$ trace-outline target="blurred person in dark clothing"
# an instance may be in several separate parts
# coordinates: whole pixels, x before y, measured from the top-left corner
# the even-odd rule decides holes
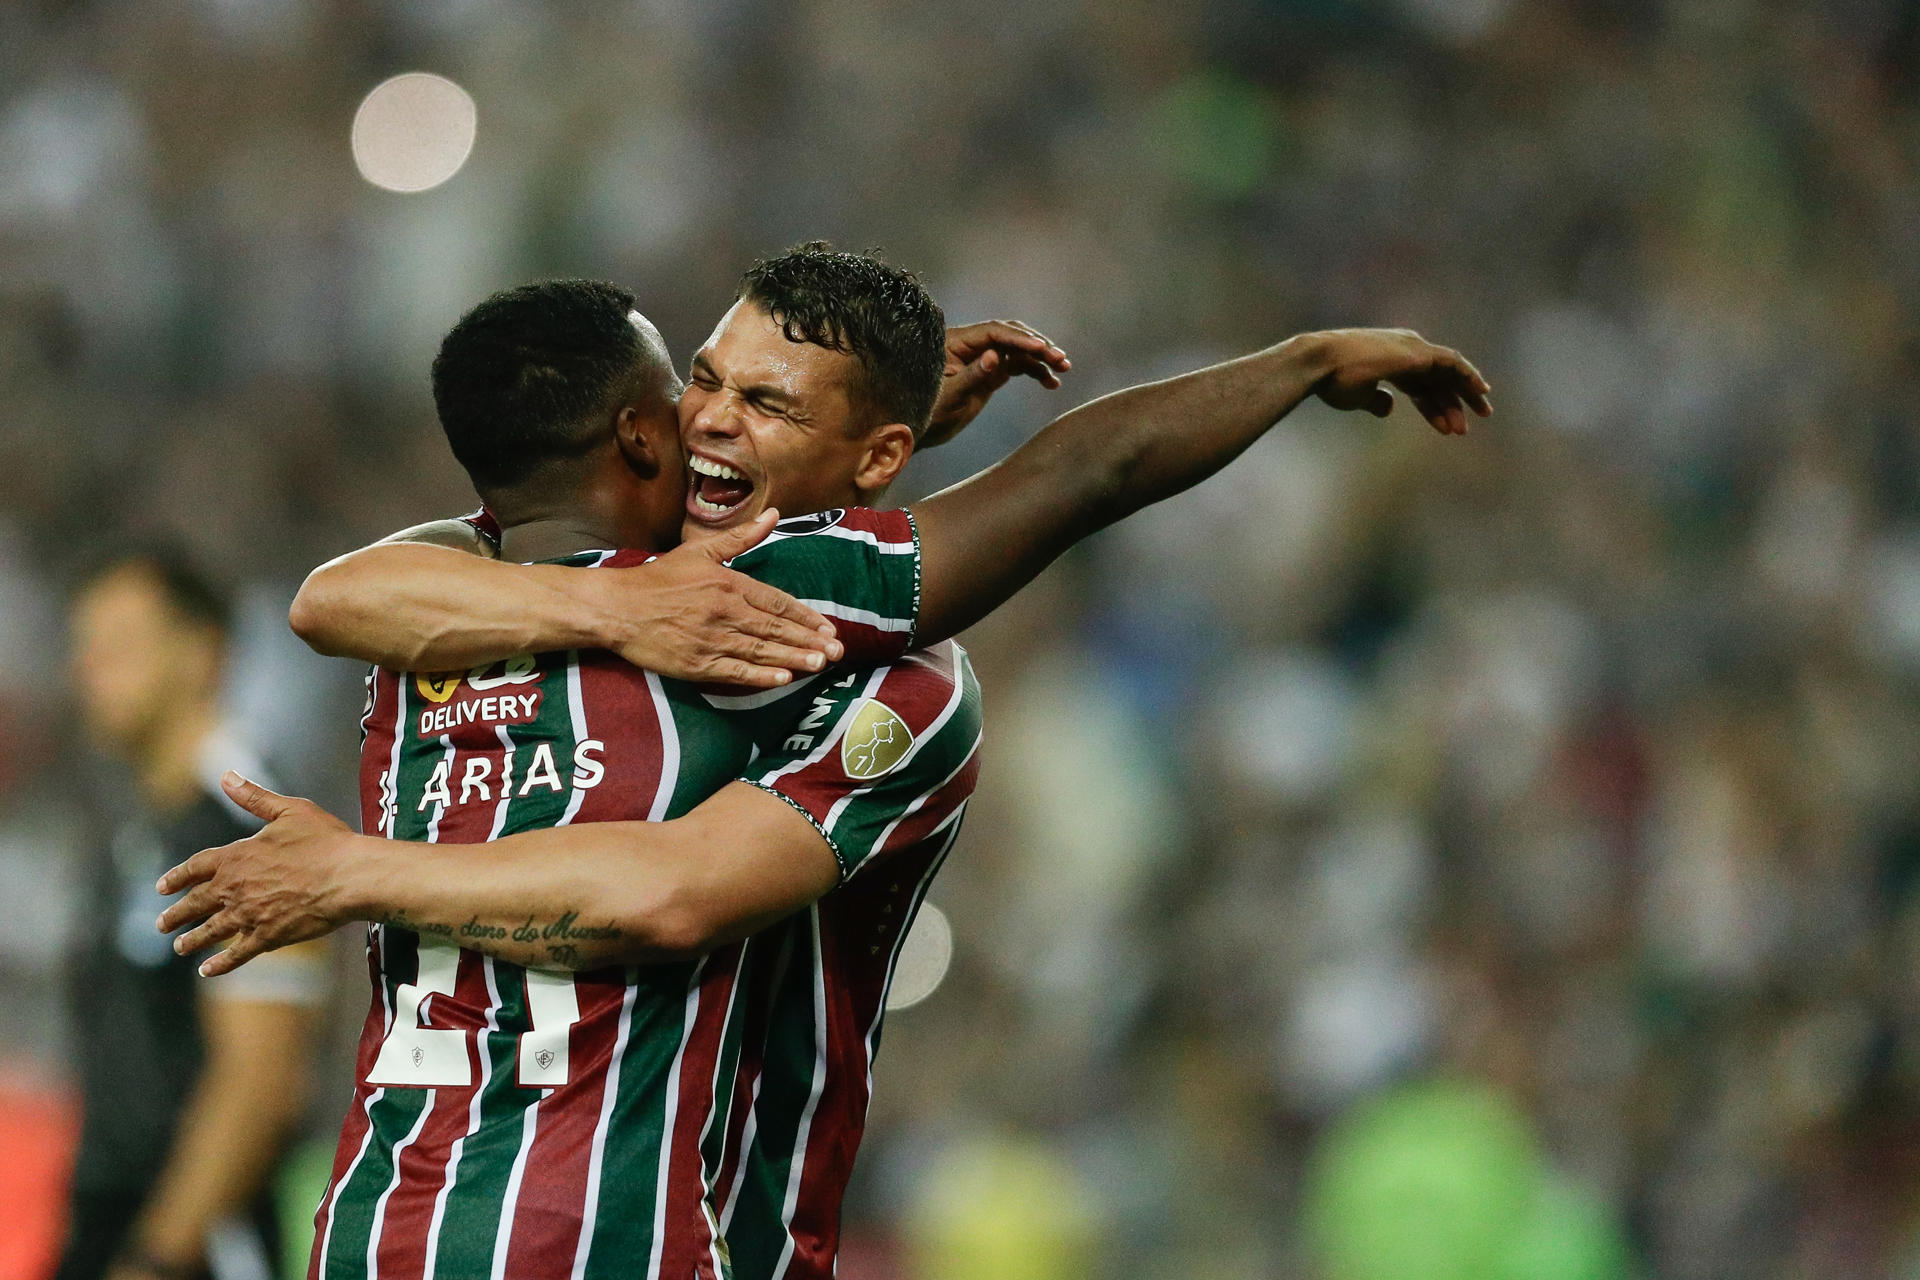
[[[227,802],[216,784],[221,771],[252,759],[223,724],[220,700],[228,637],[228,603],[222,594],[177,556],[158,549],[116,557],[86,575],[72,603],[72,673],[90,736],[104,754],[90,882],[70,991],[84,1118],[71,1195],[68,1237],[57,1280],[268,1277],[275,1251],[269,1179],[284,1140],[301,1113],[306,1095],[308,1044],[326,987],[325,950],[307,948],[241,987],[206,982],[152,927],[159,873],[193,850],[243,837],[259,825]]]

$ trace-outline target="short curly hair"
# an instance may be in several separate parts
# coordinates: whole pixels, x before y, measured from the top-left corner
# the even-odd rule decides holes
[[[636,308],[632,293],[601,281],[562,279],[537,282],[495,293],[466,313],[445,337],[431,369],[436,411],[454,454],[482,493],[523,483],[551,462],[584,454],[607,437],[608,412],[632,385],[643,343],[629,316]]]
[[[813,240],[756,263],[743,276],[737,296],[766,311],[791,341],[809,343],[854,356],[862,369],[853,391],[856,407],[871,415],[869,423],[900,422],[910,426],[917,440],[925,430],[939,391],[945,363],[945,321],[943,312],[913,274],[884,262],[876,254],[835,251],[828,242]]]

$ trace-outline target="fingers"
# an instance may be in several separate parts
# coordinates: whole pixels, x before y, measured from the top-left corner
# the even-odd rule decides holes
[[[202,962],[197,971],[203,977],[217,977],[231,972],[255,957],[275,948],[255,939],[252,935],[241,935],[225,948]]]
[[[832,621],[813,607],[779,589],[741,575],[744,586],[742,598],[748,607],[767,617],[770,629],[758,633],[768,638],[781,639],[797,644],[814,644],[818,642],[805,637],[816,634],[830,638],[836,634],[836,628]],[[777,628],[771,625],[775,622],[781,623]]]
[[[275,793],[244,778],[236,772],[229,770],[222,775],[221,784],[224,792],[238,806],[264,821],[271,822],[282,816],[294,806],[295,800]]]
[[[963,363],[971,363],[984,351],[994,348],[1010,353],[1023,353],[1057,373],[1071,370],[1071,362],[1066,352],[1032,327],[1017,321],[994,320],[949,330],[948,348],[950,355],[959,356]]]
[[[769,611],[763,610],[749,615],[739,621],[741,633],[737,638],[738,647],[732,650],[735,656],[750,656],[749,651],[754,642],[770,642],[830,662],[839,660],[844,654],[844,645],[833,636],[828,629],[808,627],[801,622],[779,616]],[[750,597],[745,603],[752,607],[755,603]],[[812,664],[808,669],[818,669],[819,664]]]
[[[191,891],[165,908],[156,922],[157,930],[164,934],[171,934],[187,926],[196,924],[213,915],[222,905],[219,894],[211,884],[204,883],[194,887]]]
[[[211,879],[225,850],[232,845],[212,849],[202,850],[165,872],[156,884],[156,891],[163,896],[170,896],[191,886]]]
[[[759,544],[773,529],[779,519],[779,512],[773,508],[768,508],[746,523],[720,532],[695,544],[695,554],[703,555],[715,562],[723,564]]]
[[[227,912],[223,910],[217,912],[195,928],[174,939],[173,948],[176,954],[185,955],[204,949],[235,935],[239,928]]]

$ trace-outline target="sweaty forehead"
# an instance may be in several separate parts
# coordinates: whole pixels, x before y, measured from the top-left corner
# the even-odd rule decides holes
[[[720,377],[738,383],[777,387],[798,398],[814,400],[837,393],[844,395],[857,364],[855,357],[814,344],[791,339],[767,311],[744,299],[735,302],[719,322],[699,353]]]

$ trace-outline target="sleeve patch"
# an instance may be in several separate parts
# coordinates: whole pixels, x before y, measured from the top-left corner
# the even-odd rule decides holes
[[[849,777],[864,781],[879,778],[896,768],[905,758],[914,744],[914,735],[899,714],[877,699],[868,697],[854,713],[842,738],[840,750],[842,766]]]

